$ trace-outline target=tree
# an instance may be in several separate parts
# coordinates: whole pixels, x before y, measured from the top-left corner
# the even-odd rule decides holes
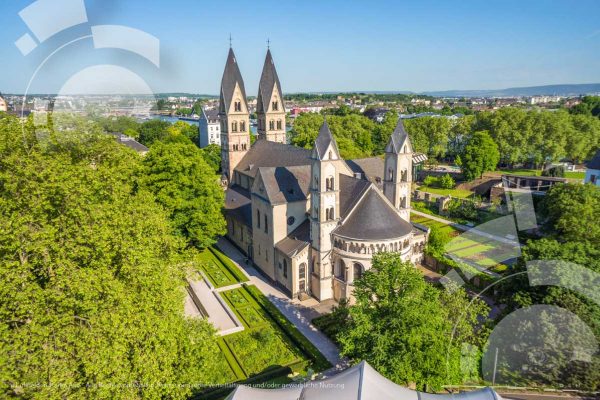
[[[221,146],[214,144],[210,144],[202,149],[202,155],[207,164],[217,173],[221,170]]]
[[[179,264],[184,258],[182,241],[172,235],[168,217],[149,192],[136,189],[135,171],[140,167],[140,157],[110,137],[85,134],[58,135],[41,144],[30,123],[23,132],[19,119],[0,118],[0,292],[0,397],[42,399],[86,398],[141,399],[169,398],[186,399],[191,393],[190,384],[197,382],[219,383],[224,380],[212,366],[217,362],[218,350],[214,330],[206,320],[190,320],[183,317],[185,271]]]
[[[588,184],[584,185],[578,184],[557,184],[550,189],[544,198],[541,207],[542,213],[546,218],[546,226],[555,231],[560,235],[563,240],[572,241],[583,241],[593,243],[600,243],[600,224],[598,224],[598,210],[600,210],[600,190],[595,186]]]
[[[441,188],[447,189],[451,189],[455,187],[455,181],[448,173],[444,175],[440,177],[439,177],[438,181]]]
[[[480,131],[474,133],[469,139],[461,156],[462,170],[465,179],[472,180],[482,176],[484,172],[495,170],[500,158],[498,147],[486,131]]]
[[[349,320],[337,337],[341,346],[342,354],[354,360],[366,360],[383,375],[397,383],[404,385],[414,382],[419,389],[438,389],[447,384],[458,384],[463,382],[466,372],[460,369],[461,343],[481,344],[477,329],[477,317],[486,314],[486,305],[477,299],[468,307],[469,299],[461,288],[452,293],[439,289],[424,281],[422,274],[409,262],[403,262],[395,253],[379,253],[374,256],[372,269],[365,271],[363,277],[355,282],[354,295],[357,303],[349,308]]]
[[[445,118],[431,117],[422,117],[420,118],[409,119],[405,121],[406,130],[409,134],[415,151],[425,153],[432,158],[444,156],[447,150],[448,140],[451,124],[449,120]]]
[[[171,125],[169,122],[160,120],[151,120],[145,122],[140,126],[139,131],[139,142],[149,147],[157,140],[160,140],[165,137],[168,133],[168,129]]]
[[[178,235],[183,236],[189,244],[200,248],[204,248],[214,243],[217,236],[224,234],[226,226],[224,218],[221,212],[224,200],[224,192],[216,180],[214,171],[205,161],[201,150],[188,141],[186,142],[156,142],[144,158],[143,162],[144,168],[140,173],[140,186],[154,194],[157,200],[168,212]]]

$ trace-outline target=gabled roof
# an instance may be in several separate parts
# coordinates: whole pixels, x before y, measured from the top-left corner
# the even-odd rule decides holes
[[[398,154],[403,152],[402,150],[404,145],[409,144],[409,148],[412,152],[412,147],[410,144],[410,140],[407,133],[404,128],[403,124],[402,119],[398,119],[398,122],[391,136],[385,149],[385,153],[393,153]]]
[[[225,202],[224,206],[226,214],[247,226],[252,227],[252,214],[250,193],[241,187],[235,185],[228,188],[225,193]]]
[[[248,107],[244,83],[237,62],[235,55],[232,48],[230,48],[227,59],[226,64],[221,83],[220,102],[220,112],[225,112],[229,109],[235,89],[236,85],[239,85],[242,95],[243,102],[248,110]]]
[[[310,244],[310,221],[306,219],[292,232],[276,244],[275,247],[280,251],[289,257],[293,257],[295,255]]]
[[[587,168],[590,169],[600,170],[600,148],[596,153],[595,155],[586,165]]]
[[[259,84],[259,89],[257,99],[257,112],[267,112],[271,100],[271,96],[276,85],[279,97],[281,106],[281,111],[285,112],[282,93],[281,86],[271,54],[270,49],[268,49]]]
[[[326,119],[325,119],[320,129],[317,137],[315,141],[313,152],[313,157],[314,157],[320,160],[323,160],[328,149],[330,148],[335,152],[336,158],[340,158],[338,149],[337,144],[328,126]]]
[[[380,374],[366,362],[362,361],[358,364],[347,369],[338,374],[324,380],[307,382],[304,386],[300,384],[277,389],[260,389],[240,385],[228,396],[227,400],[320,400],[503,400],[492,388],[486,388],[470,392],[463,392],[456,394],[431,394],[412,390],[399,385],[386,378]]]
[[[270,204],[279,204],[297,201],[306,200],[308,195],[311,175],[310,166],[306,165],[304,166],[276,167],[259,167],[252,191],[262,197],[268,200]]]
[[[290,145],[259,139],[252,146],[236,166],[235,170],[239,172],[252,177],[256,176],[259,167],[285,167],[303,165],[310,165],[310,150]]]
[[[400,238],[410,234],[413,228],[412,225],[405,221],[374,185],[369,184],[369,188],[358,201],[355,206],[350,209],[346,218],[342,220],[341,225],[332,232],[336,235],[352,239],[365,240],[380,240]]]

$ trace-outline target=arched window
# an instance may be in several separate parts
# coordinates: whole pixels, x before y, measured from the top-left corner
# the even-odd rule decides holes
[[[330,160],[334,157],[332,157],[332,152],[331,149],[328,153],[328,157]]]
[[[334,208],[332,207],[327,209],[326,210],[326,220],[330,221],[333,220],[334,220]]]
[[[394,169],[390,168],[388,170],[388,179],[389,181],[393,181],[393,174],[394,176],[393,170]]]
[[[315,175],[314,178],[314,184],[315,188],[317,188],[318,190],[319,182],[318,176]]]
[[[345,271],[346,267],[344,261],[341,259],[340,259],[337,264],[337,268],[335,272],[335,276],[339,279],[341,280],[345,280]]]
[[[256,211],[257,219],[257,228],[260,228],[260,224],[261,218],[260,210],[257,209]]]
[[[267,233],[268,233],[268,219],[267,215],[264,215],[264,232]]]
[[[232,124],[232,132],[237,132],[238,126],[237,121],[233,121]]]
[[[240,124],[240,130],[241,132],[245,132],[246,130],[246,126],[245,121],[241,121]]]
[[[282,129],[282,122],[283,121],[279,120],[277,122],[277,129],[280,130]]]
[[[272,102],[272,110],[274,111],[278,111],[278,103],[276,100]]]
[[[301,263],[299,267],[299,279],[305,279],[306,277],[306,263]]]
[[[234,108],[235,112],[241,112],[241,103],[240,101],[236,101],[234,104]]]
[[[270,120],[269,123],[269,130],[274,130],[275,128],[275,122],[272,120]]]
[[[285,258],[283,261],[283,275],[286,279],[287,277],[287,272],[288,268],[287,261]]]
[[[334,189],[334,177],[329,177],[327,178],[326,179],[326,190],[329,191],[333,191]]]
[[[353,279],[354,281],[358,279],[362,278],[362,277],[364,270],[363,266],[359,263],[354,263],[353,268]]]

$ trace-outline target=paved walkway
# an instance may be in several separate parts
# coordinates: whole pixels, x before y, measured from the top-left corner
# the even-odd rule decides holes
[[[320,314],[319,312],[312,307],[315,299],[310,299],[306,301],[302,302],[296,299],[292,300],[288,296],[272,285],[253,267],[245,263],[246,257],[234,246],[226,238],[220,238],[218,242],[219,247],[244,273],[249,279],[251,284],[255,285],[304,336],[308,338],[336,369],[342,369],[348,366],[348,361],[342,358],[336,345],[326,336],[311,324],[311,320]],[[221,288],[221,290],[226,290],[226,288]],[[232,285],[232,288],[237,285]]]

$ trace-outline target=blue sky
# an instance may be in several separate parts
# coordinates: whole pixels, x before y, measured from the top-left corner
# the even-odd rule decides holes
[[[91,40],[82,40],[66,47],[50,57],[33,80],[30,92],[56,92],[69,77],[89,66],[100,64],[115,64],[132,70],[145,80],[154,92],[180,91],[217,94],[228,47],[228,34],[233,35],[233,44],[249,95],[255,95],[266,50],[266,39],[270,38],[272,51],[284,91],[412,90],[485,89],[564,83],[600,83],[600,0],[559,1],[356,1],[226,1],[174,0],[169,1],[125,0],[85,0],[89,22],[63,31],[46,40],[24,57],[13,43],[29,30],[17,13],[34,1],[30,0],[15,0],[0,2],[0,91],[22,93],[39,64],[60,46],[83,35],[89,35],[91,26],[104,24],[125,25],[148,32],[160,39],[161,53],[160,69],[141,57],[124,51],[93,48]]]

